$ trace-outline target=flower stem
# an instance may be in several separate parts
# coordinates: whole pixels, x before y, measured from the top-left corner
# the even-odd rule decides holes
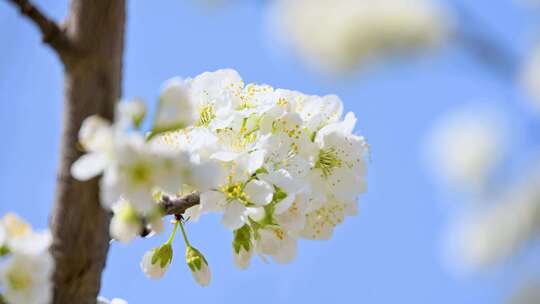
[[[170,237],[166,243],[167,244],[171,245],[177,231],[178,226],[180,221],[176,221],[176,224],[175,222],[174,227]],[[183,231],[183,228],[182,229]]]
[[[183,223],[180,219],[177,223],[180,223],[181,230],[183,235],[184,240],[187,247],[191,247],[191,246],[187,237],[184,227]]]

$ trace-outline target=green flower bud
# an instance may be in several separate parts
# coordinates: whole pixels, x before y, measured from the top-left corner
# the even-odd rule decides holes
[[[168,268],[172,260],[173,252],[172,247],[170,243],[166,243],[166,244],[149,251],[143,256],[141,263],[141,268],[147,277],[154,279],[159,279],[164,275]]]
[[[204,256],[195,248],[191,246],[186,246],[186,262],[191,271],[194,278],[198,284],[204,287],[209,285],[211,278],[211,273],[209,269],[208,264]]]

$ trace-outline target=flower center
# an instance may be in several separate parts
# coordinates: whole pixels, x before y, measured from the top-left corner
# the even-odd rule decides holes
[[[211,104],[207,104],[203,106],[202,106],[199,111],[199,120],[198,125],[201,126],[208,126],[212,120],[216,117],[215,109],[213,105]]]
[[[240,130],[240,134],[236,132],[229,128],[224,129],[217,130],[218,138],[219,142],[223,145],[229,148],[233,151],[239,152],[243,152],[250,143],[256,139],[256,133],[254,133],[243,135],[244,130]]]
[[[289,103],[287,99],[283,97],[280,97],[277,102],[277,105],[284,107],[289,105]]]
[[[127,223],[138,223],[139,221],[139,217],[136,210],[135,210],[129,203],[125,205],[119,210],[115,212],[116,214],[122,222]]]
[[[243,183],[239,182],[228,186],[224,186],[221,190],[227,197],[228,200],[233,200],[235,199],[244,202],[248,200],[247,196],[243,190]]]
[[[283,230],[277,228],[273,230],[273,231],[275,235],[280,241],[284,240],[285,236],[284,232],[283,231]]]
[[[7,280],[10,287],[15,290],[23,290],[27,288],[31,285],[32,281],[31,276],[30,276],[26,273],[19,272],[15,271],[11,272],[7,275]]]
[[[134,184],[144,184],[149,182],[151,178],[151,170],[148,165],[142,162],[141,162],[134,164],[129,170],[129,175],[131,179]]]
[[[342,162],[334,148],[324,150],[320,150],[319,154],[319,158],[314,168],[318,168],[322,170],[324,176],[327,177],[332,174],[333,168],[338,168],[342,166]]]

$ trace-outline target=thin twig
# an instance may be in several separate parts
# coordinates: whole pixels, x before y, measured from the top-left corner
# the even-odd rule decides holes
[[[198,205],[200,202],[200,198],[199,193],[196,192],[182,196],[177,196],[171,197],[167,195],[162,195],[161,201],[158,204],[162,209],[165,215],[174,215],[178,218],[181,218],[185,211],[191,207]],[[149,236],[152,232],[150,228],[145,221],[140,236],[145,237]]]
[[[47,16],[38,8],[28,0],[6,0],[19,8],[21,14],[29,18],[40,29],[42,36],[42,41],[52,47],[61,56],[66,52],[69,46],[69,40],[61,27],[53,20]]]
[[[498,75],[505,80],[514,80],[519,70],[519,57],[510,47],[506,46],[493,35],[487,25],[482,21],[480,17],[472,13],[467,6],[459,1],[455,0],[449,2],[457,14],[459,24],[455,30],[454,34],[454,38],[466,48],[472,52],[478,60],[494,71]]]
[[[188,209],[200,203],[200,198],[199,193],[195,192],[190,194],[182,196],[174,197],[170,197],[166,195],[163,195],[161,201],[159,204],[167,215],[182,215]]]

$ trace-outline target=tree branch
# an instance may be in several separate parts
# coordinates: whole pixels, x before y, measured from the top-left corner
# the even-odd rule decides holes
[[[170,197],[166,195],[162,195],[162,201],[157,204],[163,208],[165,215],[181,215],[185,213],[185,211],[191,207],[198,205],[200,202],[200,198],[199,193],[195,192],[190,194],[182,196],[176,197]]]
[[[57,23],[43,13],[33,4],[28,0],[7,0],[20,9],[21,14],[27,17],[35,23],[40,30],[42,35],[42,41],[52,47],[59,55],[61,59],[69,48],[69,40],[64,31]]]
[[[53,277],[53,304],[95,304],[100,289],[102,272],[105,266],[109,247],[109,231],[110,213],[102,208],[100,202],[99,180],[97,178],[84,182],[78,181],[71,176],[70,167],[83,154],[77,147],[79,130],[84,119],[95,114],[112,121],[114,116],[115,104],[121,96],[122,72],[125,20],[125,0],[71,0],[69,12],[64,26],[66,35],[75,51],[68,50],[68,57],[63,57],[64,71],[64,104],[63,125],[57,183],[54,204],[50,220],[53,242],[50,250],[55,260],[55,267]]]
[[[177,196],[171,197],[167,195],[162,195],[162,199],[158,204],[163,211],[164,215],[171,215],[180,216],[184,214],[187,209],[196,205],[200,204],[200,197],[199,193],[195,192],[182,196]],[[152,233],[151,229],[145,224],[140,234],[141,237],[146,237]]]

